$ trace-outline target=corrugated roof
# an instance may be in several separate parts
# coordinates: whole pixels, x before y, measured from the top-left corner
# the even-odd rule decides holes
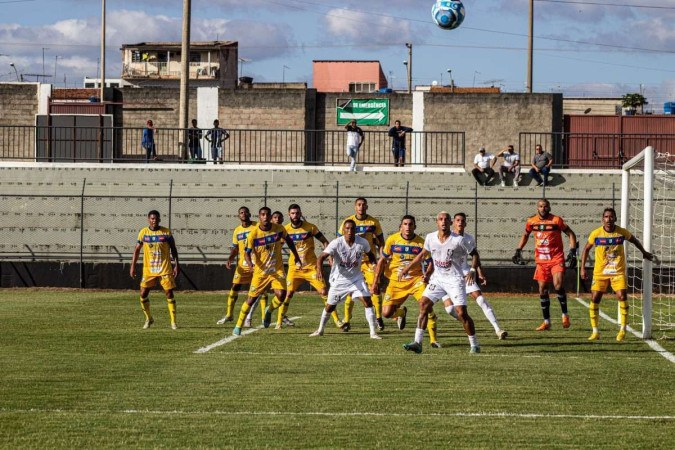
[[[180,47],[182,43],[179,41],[175,41],[171,42],[167,41],[158,41],[154,42],[144,42],[132,44],[123,44],[121,48],[138,47],[173,47],[177,46]],[[191,42],[190,45],[191,48],[200,47],[213,47],[228,46],[239,43],[236,41],[231,41],[203,41]]]

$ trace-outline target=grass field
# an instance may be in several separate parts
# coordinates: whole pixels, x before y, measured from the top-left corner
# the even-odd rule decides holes
[[[288,315],[298,317],[295,328],[259,330],[199,354],[195,351],[231,335],[232,324],[216,325],[223,312],[225,293],[177,293],[179,330],[170,330],[164,297],[155,291],[151,297],[156,324],[149,330],[142,330],[143,318],[135,292],[27,290],[0,290],[0,448],[148,448],[434,448],[673,448],[675,441],[675,365],[630,334],[624,343],[615,343],[616,326],[601,321],[602,341],[589,343],[588,310],[570,299],[571,328],[563,331],[557,319],[551,332],[535,333],[541,318],[537,298],[530,296],[490,297],[498,317],[510,338],[500,342],[473,301],[468,308],[476,322],[483,353],[470,356],[468,341],[458,325],[439,308],[439,336],[444,349],[431,349],[426,338],[423,354],[406,353],[400,345],[411,340],[417,308],[411,301],[409,328],[402,332],[389,320],[381,342],[369,339],[362,307],[356,305],[353,331],[345,335],[329,325],[324,338],[307,338],[318,322],[322,302],[314,295],[296,297]],[[603,302],[605,310],[614,312],[615,304],[610,297]],[[675,342],[660,343],[672,354]],[[552,310],[556,318],[560,309],[554,300]]]

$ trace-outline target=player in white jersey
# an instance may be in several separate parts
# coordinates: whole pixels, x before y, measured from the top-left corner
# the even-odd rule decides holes
[[[370,330],[370,338],[375,339],[381,339],[376,332],[376,321],[370,294],[361,269],[361,264],[365,254],[371,263],[375,263],[375,257],[367,240],[355,235],[356,223],[352,220],[347,218],[342,227],[343,235],[330,242],[320,255],[316,264],[317,279],[323,280],[322,269],[323,263],[328,257],[332,257],[333,261],[329,280],[330,286],[327,302],[321,317],[319,327],[314,333],[310,334],[311,337],[322,336],[324,332],[326,322],[336,308],[337,304],[345,300],[349,294],[354,298],[360,298],[365,308],[365,314]]]
[[[475,274],[480,262],[474,242],[462,235],[452,232],[450,227],[451,221],[450,214],[444,211],[438,214],[436,220],[438,231],[427,235],[425,239],[424,251],[417,255],[409,265],[400,272],[399,279],[403,278],[411,268],[423,261],[431,255],[434,267],[434,271],[419,303],[420,309],[414,341],[403,346],[407,350],[421,353],[424,330],[427,325],[427,315],[433,311],[433,305],[447,296],[453,299],[454,309],[469,338],[471,353],[480,353],[480,347],[476,337],[474,323],[467,311],[466,286],[475,282]],[[468,275],[464,275],[462,268],[466,262],[468,254],[473,258]],[[454,221],[464,220],[461,214],[456,214]]]
[[[483,285],[487,285],[487,279],[484,274],[480,262],[476,268],[477,280],[474,276],[474,282],[466,286],[466,293],[473,297],[481,308],[485,316],[490,322],[500,340],[506,339],[508,333],[500,327],[491,305],[484,297],[479,286],[478,281]],[[454,234],[465,236],[465,240],[472,242],[467,246],[475,249],[475,239],[469,234],[464,232],[466,225],[466,215],[463,213],[457,213],[453,222]],[[453,303],[450,296],[444,296],[443,300],[446,312],[458,320],[457,313],[453,307]],[[465,277],[470,273],[471,268],[466,259],[462,267],[462,272]]]

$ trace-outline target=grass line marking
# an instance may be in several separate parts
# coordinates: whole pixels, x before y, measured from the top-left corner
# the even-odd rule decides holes
[[[205,353],[213,349],[226,344],[244,336],[255,332],[264,328],[261,324],[259,326],[248,329],[242,331],[241,335],[232,335],[224,338],[216,342],[200,348],[193,353]],[[297,320],[302,317],[292,317],[291,320]]]
[[[655,340],[651,339],[644,339],[644,341],[647,345],[664,358],[672,363],[675,363],[675,355],[674,355],[658,344]],[[619,322],[610,316],[601,311],[599,311],[601,317],[610,322],[616,325],[619,325]],[[642,334],[631,327],[627,326],[626,330],[638,338],[642,340]],[[578,297],[575,299],[585,307],[589,309],[589,303]]]
[[[144,414],[153,415],[219,415],[254,416],[337,417],[401,417],[405,418],[422,417],[442,417],[505,418],[536,419],[548,418],[557,419],[574,419],[629,420],[644,421],[675,420],[675,416],[671,415],[614,415],[592,414],[558,414],[536,413],[518,413],[503,411],[487,412],[410,413],[404,412],[400,413],[390,412],[353,412],[309,411],[294,412],[288,411],[224,411],[220,410],[206,411],[164,410],[144,410],[132,409],[105,411],[101,410],[93,410],[41,409],[37,408],[23,409],[0,408],[0,414],[79,414],[92,415],[123,414],[140,415]]]

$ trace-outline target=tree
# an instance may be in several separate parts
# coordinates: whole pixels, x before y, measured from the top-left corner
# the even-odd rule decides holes
[[[648,103],[643,95],[639,93],[626,93],[622,98],[622,107],[626,108],[634,113],[637,109],[639,107],[642,113],[642,107]]]

